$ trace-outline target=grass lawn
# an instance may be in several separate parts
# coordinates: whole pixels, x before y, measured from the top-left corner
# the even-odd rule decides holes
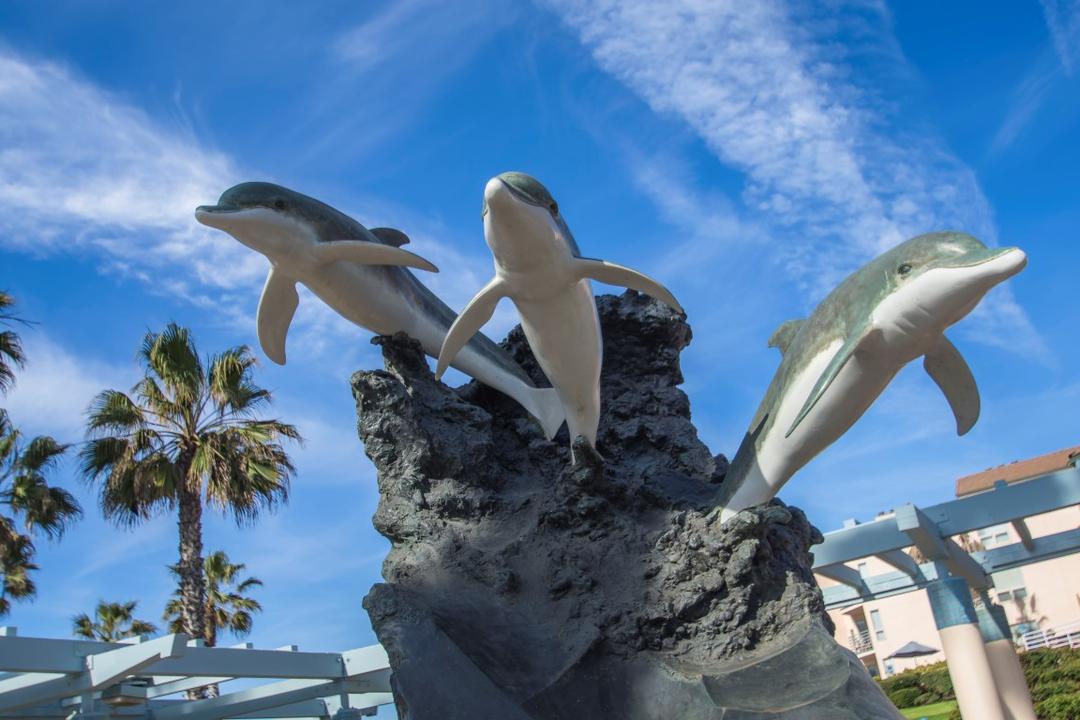
[[[951,712],[958,705],[953,701],[903,709],[899,712],[906,718],[918,720],[920,718],[926,718],[926,720],[946,720]]]

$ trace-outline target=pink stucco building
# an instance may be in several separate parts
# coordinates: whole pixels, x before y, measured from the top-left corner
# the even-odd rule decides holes
[[[918,590],[829,611],[836,625],[836,639],[857,654],[873,675],[888,676],[916,666],[938,662],[945,659],[926,590]],[[1080,646],[1080,552],[993,574],[991,598],[1005,608],[1016,642],[1021,650],[1050,644]],[[1080,528],[1080,504],[1029,517],[1025,521],[987,527],[953,539],[969,551],[995,548]],[[1077,464],[1080,459],[1080,445],[1056,452],[994,468],[960,478],[956,482],[956,497],[964,497],[991,490],[996,482],[1019,483]],[[885,574],[896,569],[873,556],[845,564],[865,577]],[[912,640],[938,650],[936,654],[913,659],[887,659],[891,653]],[[823,588],[835,585],[835,581],[820,575],[817,580]]]

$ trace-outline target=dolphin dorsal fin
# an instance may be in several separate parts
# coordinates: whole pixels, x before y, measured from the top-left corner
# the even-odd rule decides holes
[[[975,425],[980,413],[980,396],[975,380],[968,365],[958,350],[943,334],[924,357],[924,368],[941,390],[949,403],[956,419],[958,435],[964,435]]]
[[[411,239],[403,232],[393,228],[379,227],[370,229],[371,233],[384,243],[396,247],[400,247],[409,243]]]
[[[283,366],[286,362],[285,353],[286,336],[299,301],[294,278],[288,276],[272,265],[263,289],[257,312],[257,326],[260,345],[265,353],[273,362]]]
[[[782,354],[786,354],[787,350],[798,331],[805,321],[804,319],[793,319],[782,323],[774,332],[769,339],[768,343],[768,347],[773,348],[778,348]]]

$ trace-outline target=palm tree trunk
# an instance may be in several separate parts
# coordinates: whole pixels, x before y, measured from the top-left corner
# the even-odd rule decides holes
[[[202,506],[200,492],[184,486],[179,493],[179,560],[180,591],[185,632],[192,638],[205,638],[205,588],[202,553]]]

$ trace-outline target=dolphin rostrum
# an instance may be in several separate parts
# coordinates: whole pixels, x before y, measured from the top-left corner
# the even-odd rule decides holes
[[[491,179],[485,187],[483,213],[485,239],[494,257],[495,277],[473,298],[454,323],[446,337],[437,363],[436,376],[440,375],[465,344],[491,317],[500,298],[509,297],[517,308],[525,335],[540,365],[561,399],[572,440],[580,434],[595,448],[600,408],[601,332],[589,278],[644,292],[682,311],[672,294],[657,282],[633,270],[603,261],[582,258],[576,242],[550,193],[539,181],[524,173],[508,172]]]
[[[418,340],[428,354],[436,357],[455,316],[452,311],[404,267],[438,271],[424,259],[399,248],[410,241],[403,232],[387,228],[368,229],[345,214],[313,198],[267,182],[247,182],[225,190],[216,206],[200,206],[195,213],[199,222],[229,233],[243,244],[265,255],[271,264],[257,314],[259,341],[265,353],[276,363],[285,364],[285,338],[299,300],[295,285],[300,281],[338,313],[355,324],[384,336],[401,331]],[[553,437],[564,420],[562,406],[554,390],[537,388],[506,352],[482,334],[475,336],[462,350],[453,367],[514,398],[540,422],[547,438]]]
[[[942,332],[971,312],[990,289],[1024,269],[1027,256],[1017,248],[991,249],[966,233],[940,232],[917,236],[886,252],[847,278],[823,300],[808,319],[783,322],[768,343],[782,352],[783,359],[722,484],[718,502],[724,520],[740,510],[770,500],[793,474],[846,432],[862,416],[904,365],[922,355],[925,369],[944,394],[953,411],[959,436],[971,430],[979,415],[980,401],[976,383],[965,360]]]

